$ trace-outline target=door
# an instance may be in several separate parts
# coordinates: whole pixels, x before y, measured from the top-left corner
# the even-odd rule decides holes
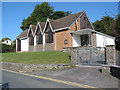
[[[21,40],[19,38],[17,41],[18,45],[17,43],[17,51],[21,51]]]

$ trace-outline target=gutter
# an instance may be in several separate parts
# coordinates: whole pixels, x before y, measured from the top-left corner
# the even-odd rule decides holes
[[[62,28],[54,30],[54,32],[59,31],[66,29],[69,29],[69,27],[64,27],[66,28]]]

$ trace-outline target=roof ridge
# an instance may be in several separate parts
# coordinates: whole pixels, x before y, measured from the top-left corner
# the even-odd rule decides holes
[[[63,19],[70,16],[78,14],[81,14],[86,11],[82,11],[74,14],[72,14],[67,16],[54,20],[55,21],[59,21],[57,20]]]
[[[44,24],[46,23],[43,22],[38,22]]]

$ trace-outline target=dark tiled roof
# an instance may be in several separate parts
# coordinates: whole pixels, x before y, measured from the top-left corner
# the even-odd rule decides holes
[[[26,30],[18,36],[16,36],[18,37],[16,38],[27,37],[28,29]]]
[[[68,16],[66,16],[62,18],[55,20],[49,19],[51,24],[53,28],[53,30],[63,28],[68,27],[81,15],[84,11],[74,14],[72,14]]]
[[[52,28],[54,29],[52,30],[63,28],[68,27],[81,15],[84,11],[74,14],[72,14],[68,16],[66,16],[62,18],[56,20],[50,19],[49,18]],[[27,37],[28,30],[26,30],[21,34],[16,38],[23,37]],[[42,33],[45,25],[45,23],[40,22],[41,27],[42,29]],[[33,34],[35,32],[36,26],[34,25],[32,25]]]
[[[18,36],[16,36],[18,37],[16,38],[27,37],[28,29],[26,30]],[[31,25],[32,31],[33,29],[33,35],[35,33],[36,27],[35,25]],[[40,22],[41,27],[42,29],[42,33],[44,28],[45,24],[45,23]]]
[[[24,38],[22,37],[27,37],[28,31],[30,29],[28,29],[26,30],[18,36],[16,37],[18,38],[22,38],[20,37]],[[35,25],[31,25],[31,27],[33,31],[34,34],[36,27]]]

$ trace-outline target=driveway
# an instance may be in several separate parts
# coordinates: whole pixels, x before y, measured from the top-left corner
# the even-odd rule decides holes
[[[66,81],[75,82],[82,84],[83,84],[96,87],[101,88],[118,88],[118,79],[108,74],[109,75],[106,75],[100,72],[99,69],[102,67],[96,66],[78,66],[76,67],[71,69],[67,69],[58,71],[45,71],[30,73],[29,74],[44,76],[48,77],[62,80]]]

